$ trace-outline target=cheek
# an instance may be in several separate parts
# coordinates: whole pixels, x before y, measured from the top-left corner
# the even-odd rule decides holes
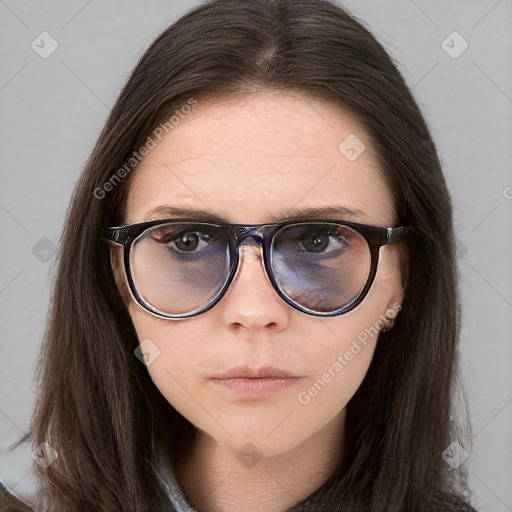
[[[150,363],[146,365],[151,378],[164,397],[177,409],[181,412],[181,405],[197,392],[196,382],[199,381],[199,376],[205,374],[204,369],[206,361],[204,354],[204,333],[202,334],[192,327],[190,323],[179,325],[184,321],[171,321],[157,318],[144,312],[132,302],[128,307],[139,340],[145,351],[153,352]]]
[[[329,329],[324,329],[324,333],[303,357],[312,360],[310,377],[303,387],[297,398],[298,403],[307,406],[311,414],[317,414],[322,410],[327,414],[334,414],[344,408],[360,386],[368,370],[376,345],[379,330],[375,329],[373,317],[366,312],[359,311],[358,313],[348,314],[341,321],[328,323]]]
[[[339,317],[319,320],[319,330],[314,343],[309,343],[300,349],[303,354],[303,358],[311,361],[312,377],[298,398],[299,402],[311,408],[337,410],[344,408],[360,386],[369,368],[376,346],[379,334],[384,324],[383,319],[386,313],[395,315],[400,306],[398,302],[392,303],[400,287],[400,275],[397,271],[395,255],[384,254],[373,286],[366,298],[356,309]]]

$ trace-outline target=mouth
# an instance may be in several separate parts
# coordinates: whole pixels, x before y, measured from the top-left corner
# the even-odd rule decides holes
[[[212,384],[233,394],[247,398],[258,398],[275,393],[291,386],[298,382],[302,377],[296,376],[285,370],[271,367],[263,367],[255,369],[244,366],[238,366],[230,369],[217,376],[210,378]]]

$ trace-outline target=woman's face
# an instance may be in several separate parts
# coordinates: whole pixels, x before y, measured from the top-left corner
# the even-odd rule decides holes
[[[339,316],[318,318],[293,309],[280,298],[265,276],[262,260],[254,245],[244,252],[239,272],[224,297],[210,310],[185,320],[165,320],[152,316],[130,301],[129,308],[139,339],[149,356],[148,373],[168,402],[210,439],[236,451],[251,446],[265,457],[285,453],[328,431],[339,433],[344,423],[344,410],[368,370],[385,313],[395,314],[402,297],[398,245],[381,247],[377,277],[366,299],[355,309]],[[266,223],[275,215],[293,219],[299,211],[312,208],[357,209],[356,215],[331,212],[323,217],[393,227],[395,218],[391,196],[379,170],[368,136],[359,121],[350,112],[327,101],[292,94],[261,92],[239,97],[212,99],[193,108],[148,154],[135,172],[126,207],[126,224],[170,216],[160,207],[191,208],[209,211],[212,217],[234,223]],[[261,381],[268,391],[239,391],[244,381],[214,379],[230,369],[243,366],[257,371],[265,366],[280,369],[296,378],[283,381]]]

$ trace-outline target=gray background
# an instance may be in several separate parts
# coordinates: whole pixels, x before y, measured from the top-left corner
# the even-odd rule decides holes
[[[27,429],[35,397],[34,367],[43,332],[52,273],[53,252],[59,238],[72,188],[113,104],[131,69],[155,36],[197,1],[45,1],[0,0],[1,52],[0,98],[1,162],[0,220],[1,238],[0,304],[1,308],[0,391],[1,464],[0,478],[16,495],[29,496],[34,488],[29,447],[25,446],[10,453],[4,450]],[[510,270],[512,238],[512,4],[511,0],[449,1],[409,0],[379,1],[349,0],[342,4],[365,23],[396,59],[429,122],[453,197],[458,242],[463,314],[461,344],[462,376],[471,412],[474,445],[467,459],[476,508],[480,511],[512,511],[512,488],[509,481],[512,470],[512,343],[512,276]],[[45,60],[30,46],[33,41],[42,46],[40,34],[46,31],[58,42],[58,49]],[[45,39],[45,52],[50,48],[50,39]],[[459,55],[467,41],[468,49]]]

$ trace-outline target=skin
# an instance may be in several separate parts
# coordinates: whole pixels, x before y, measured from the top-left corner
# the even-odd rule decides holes
[[[223,299],[209,311],[185,320],[163,320],[146,313],[130,299],[128,307],[140,341],[150,338],[161,353],[148,367],[149,374],[165,398],[198,429],[199,438],[178,463],[178,480],[192,505],[199,511],[282,511],[309,495],[327,479],[333,468],[343,460],[342,445],[346,406],[360,385],[368,369],[378,337],[374,336],[307,404],[299,403],[298,394],[307,390],[344,354],[362,331],[372,326],[403,299],[398,245],[381,247],[378,273],[370,293],[357,308],[345,314],[323,319],[299,312],[283,302],[267,281],[258,251],[253,247],[254,257],[242,260],[238,275]],[[271,222],[270,215],[286,214],[296,208],[343,206],[363,211],[355,217],[330,215],[335,218],[393,227],[395,216],[391,194],[383,180],[369,137],[359,120],[348,109],[325,100],[291,93],[260,91],[237,97],[216,97],[198,105],[152,149],[136,170],[126,204],[126,224],[163,217],[150,211],[162,205],[193,207],[212,210],[212,216],[232,222],[257,223]],[[290,387],[260,399],[242,399],[212,384],[209,378],[238,364],[255,368],[268,365],[286,370],[301,378]],[[367,148],[355,161],[349,161],[337,147],[350,134],[355,134]],[[251,464],[236,456],[246,450],[256,453]],[[124,287],[122,271],[116,266],[119,287]]]

